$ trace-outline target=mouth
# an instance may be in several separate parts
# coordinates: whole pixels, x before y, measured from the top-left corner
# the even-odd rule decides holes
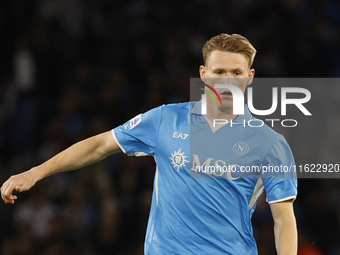
[[[232,93],[229,91],[222,91],[224,92],[220,93],[220,96],[224,98],[228,98],[232,97]]]

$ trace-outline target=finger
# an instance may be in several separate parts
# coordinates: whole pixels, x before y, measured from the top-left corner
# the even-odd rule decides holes
[[[8,196],[2,193],[2,195],[1,195],[3,200],[6,204],[8,203],[12,203],[15,201],[11,198],[14,198],[12,197],[13,195]]]
[[[14,204],[16,199],[17,199],[17,196],[13,195],[11,195],[6,199],[5,203],[7,203]]]
[[[4,202],[6,203],[7,199],[6,198],[5,192],[7,187],[7,182],[6,182],[2,185],[1,190],[1,196]]]
[[[18,198],[16,197],[18,196],[12,195],[8,196],[5,196],[3,199],[6,204],[9,203],[14,204],[14,200]]]
[[[1,197],[4,201],[3,189],[4,185],[2,185],[1,190]]]
[[[6,202],[14,203],[13,197],[13,193],[15,185],[13,182],[8,182],[10,183],[7,183],[4,189],[4,193],[3,194],[5,198]]]

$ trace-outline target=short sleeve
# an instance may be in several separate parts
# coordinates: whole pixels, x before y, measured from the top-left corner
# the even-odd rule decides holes
[[[296,198],[297,194],[297,181],[295,163],[293,155],[291,149],[286,141],[283,136],[280,136],[276,142],[271,148],[267,154],[262,164],[262,178],[265,190],[267,195],[267,199],[269,203],[274,203]]]
[[[159,130],[162,118],[162,105],[149,111],[143,114],[140,114],[123,124],[124,125],[119,126],[112,130],[112,133],[116,141],[124,153],[125,153],[131,156],[141,156],[150,155],[154,154],[158,139]]]

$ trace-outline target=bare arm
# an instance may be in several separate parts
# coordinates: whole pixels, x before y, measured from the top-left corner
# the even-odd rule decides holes
[[[103,159],[111,154],[121,151],[110,131],[88,138],[73,145],[66,149],[42,164],[20,174],[12,176],[1,186],[1,196],[5,203],[13,203],[17,197],[12,193],[15,191],[22,192],[30,189],[38,181],[50,175],[62,172],[74,170],[94,163]]]
[[[296,221],[293,208],[293,200],[289,200],[287,201],[270,204],[271,209],[274,221],[274,229],[276,250],[279,255],[297,255],[297,230]]]

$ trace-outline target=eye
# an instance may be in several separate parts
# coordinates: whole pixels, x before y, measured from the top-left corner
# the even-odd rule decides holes
[[[237,75],[241,75],[241,72],[237,71],[233,74]]]

